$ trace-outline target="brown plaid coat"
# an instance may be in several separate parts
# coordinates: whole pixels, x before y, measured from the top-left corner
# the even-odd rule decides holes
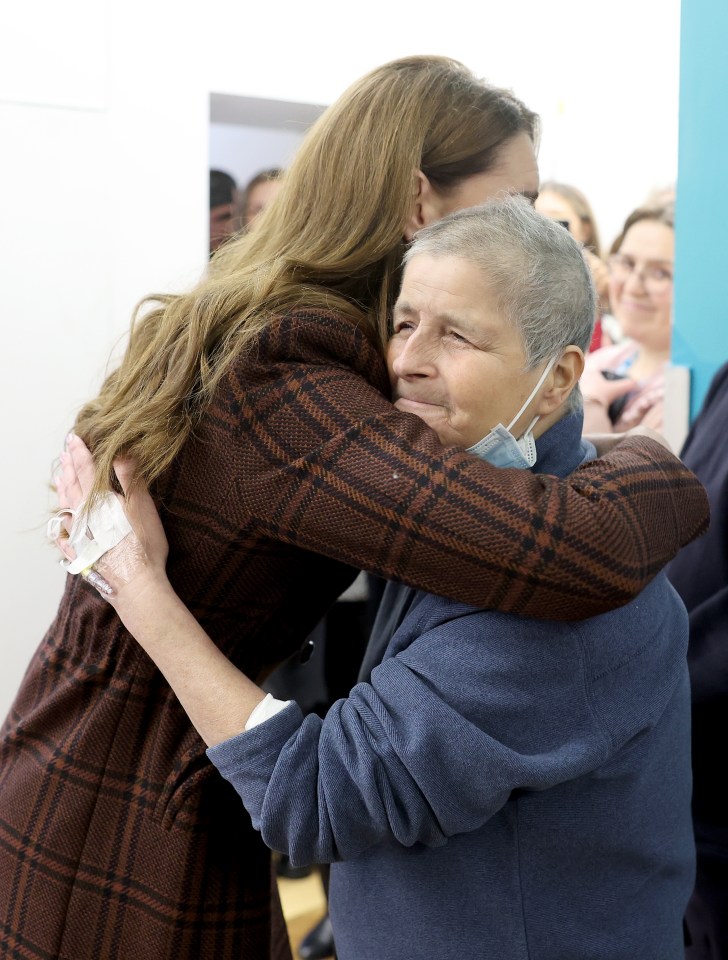
[[[295,650],[360,567],[472,603],[551,618],[582,618],[628,600],[685,543],[706,527],[705,491],[674,457],[639,439],[565,482],[520,471],[499,471],[455,449],[444,449],[419,419],[391,408],[383,359],[360,331],[333,316],[287,316],[264,335],[255,354],[235,364],[196,434],[157,489],[170,542],[170,576],[177,590],[222,649],[247,673],[258,677]],[[266,960],[291,957],[266,851],[236,796],[206,759],[204,747],[161,676],[97,594],[81,578],[69,577],[59,612],[29,667],[0,739],[0,957],[28,960]]]

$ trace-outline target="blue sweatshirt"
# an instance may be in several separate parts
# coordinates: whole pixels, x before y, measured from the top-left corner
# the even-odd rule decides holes
[[[296,863],[332,862],[329,904],[339,960],[471,960],[683,960],[682,916],[693,885],[694,855],[690,809],[690,709],[686,654],[688,633],[685,608],[662,574],[637,599],[621,609],[576,624],[541,621],[471,607],[430,594],[414,593],[403,621],[385,647],[368,683],[360,683],[322,719],[291,705],[268,721],[209,750],[207,754],[240,795],[264,841]],[[594,451],[581,440],[581,416],[571,414],[538,440],[537,471],[563,476]]]

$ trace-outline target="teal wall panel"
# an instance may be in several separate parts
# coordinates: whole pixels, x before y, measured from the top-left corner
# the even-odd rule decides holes
[[[718,367],[728,359],[728,55],[728,2],[724,0],[683,0],[681,13],[679,146],[676,214],[676,263],[674,324],[672,356],[673,363],[687,366],[692,372],[690,412],[692,420],[698,411],[711,378]],[[649,109],[645,104],[645,126],[649,126]]]

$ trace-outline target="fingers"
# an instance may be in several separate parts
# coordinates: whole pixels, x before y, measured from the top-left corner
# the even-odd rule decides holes
[[[125,498],[117,497],[135,532],[124,550],[117,548],[117,565],[125,570],[122,579],[126,580],[137,566],[148,559],[156,566],[164,567],[168,551],[167,540],[153,499],[143,484],[135,483],[136,465],[133,460],[119,458],[114,463],[114,469]],[[66,452],[60,457],[61,469],[56,485],[61,506],[77,510],[87,498],[93,486],[95,474],[94,458],[85,443],[77,436],[69,434],[66,444]],[[70,515],[62,520],[67,530],[72,526]],[[114,560],[114,549],[103,556],[105,561]],[[138,545],[132,550],[130,545],[133,540]]]
[[[163,571],[166,562],[167,542],[153,500],[144,486],[131,492],[136,465],[131,461],[120,460],[114,466],[123,490],[130,495],[128,500],[112,491],[101,494],[88,510],[89,496],[94,486],[96,466],[92,455],[85,443],[75,435],[69,434],[66,440],[66,449],[59,459],[54,478],[60,509],[48,523],[48,534],[67,560],[72,561],[70,573],[79,573],[111,603],[118,588],[127,584],[152,562]],[[120,513],[125,512],[139,532],[139,538]],[[149,540],[155,550],[149,557],[143,545]],[[73,545],[62,535],[64,530],[70,534]]]
[[[610,403],[615,399],[629,392],[635,388],[635,382],[627,377],[623,379],[605,381],[606,384],[603,395],[607,398],[607,402]]]
[[[129,493],[131,489],[135,474],[135,464],[133,460],[125,458],[118,458],[113,462],[114,470],[119,481],[121,488],[125,495]]]
[[[619,397],[636,388],[633,380],[627,377],[612,379],[605,378],[601,371],[587,365],[580,379],[582,393],[585,399],[594,399],[607,407]]]
[[[607,454],[624,439],[625,434],[619,433],[590,433],[585,435],[585,439],[589,440],[595,447],[599,458]]]
[[[164,566],[168,552],[167,539],[156,506],[146,486],[140,483],[132,485],[136,465],[131,460],[118,460],[114,462],[115,472],[126,495],[125,511],[129,520],[143,544],[147,554],[154,565]]]
[[[70,461],[68,472],[64,471],[67,482],[72,480],[74,491],[80,490],[82,499],[87,496],[93,484],[94,478],[94,463],[92,455],[83,441],[74,434],[69,434],[66,443],[66,452]]]
[[[70,511],[75,511],[83,499],[80,488],[75,481],[75,472],[67,454],[63,453],[59,456],[58,465],[53,478],[53,484],[57,493],[59,512],[56,517],[60,520],[60,527],[54,541],[66,558],[71,560],[75,559],[75,552],[69,545],[67,538],[73,526],[74,513]]]
[[[65,538],[59,537],[54,540],[56,546],[68,561],[73,561],[76,557],[76,551],[70,545],[70,541]]]
[[[643,423],[627,431],[627,436],[642,436],[653,440],[659,443],[669,451],[674,452],[671,445],[662,433],[648,426],[643,421]]]
[[[59,503],[61,507],[69,507],[75,510],[80,506],[84,499],[84,495],[73,460],[68,452],[64,452],[60,456],[61,471],[56,483],[56,487],[59,497]]]

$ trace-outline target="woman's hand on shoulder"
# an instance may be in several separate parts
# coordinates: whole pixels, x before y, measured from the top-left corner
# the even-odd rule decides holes
[[[74,533],[72,541],[62,536],[55,539],[56,544],[69,562],[77,559],[73,543],[84,549],[84,537],[92,542],[108,528],[108,518],[120,509],[128,522],[123,529],[129,531],[110,537],[113,545],[80,573],[109,602],[117,608],[121,602],[132,601],[139,592],[168,586],[165,570],[168,548],[167,540],[155,505],[146,487],[134,482],[134,463],[118,460],[114,466],[124,496],[109,491],[101,505],[95,504],[87,511],[86,502],[94,481],[95,467],[92,455],[81,439],[71,433],[67,439],[65,452],[60,456],[61,470],[55,480],[59,506],[59,518],[68,534]],[[80,534],[73,523],[84,525]]]

